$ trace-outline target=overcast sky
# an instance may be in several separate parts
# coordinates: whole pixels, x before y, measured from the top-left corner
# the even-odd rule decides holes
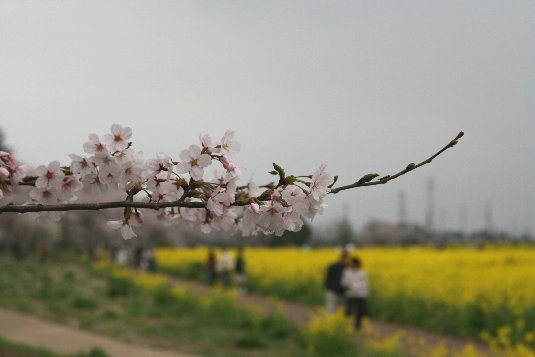
[[[358,226],[370,219],[398,220],[398,192],[405,191],[409,220],[423,223],[426,206],[426,181],[434,178],[436,226],[456,229],[461,225],[460,207],[467,206],[468,230],[483,229],[486,202],[492,204],[494,228],[524,232],[535,218],[535,1],[286,1],[0,1],[0,126],[6,132],[8,141],[24,160],[36,164],[59,160],[68,164],[68,153],[83,153],[82,145],[89,133],[105,134],[113,122],[132,127],[134,146],[149,158],[161,150],[177,157],[180,151],[196,141],[200,132],[219,137],[228,129],[235,130],[243,148],[236,161],[259,181],[268,181],[272,161],[282,164],[288,173],[310,173],[326,161],[330,172],[340,175],[340,184],[350,183],[369,172],[389,174],[434,153],[461,130],[467,132],[460,144],[427,166],[386,185],[352,190],[328,198],[328,210],[314,222],[320,226],[342,216],[347,206],[350,219]]]

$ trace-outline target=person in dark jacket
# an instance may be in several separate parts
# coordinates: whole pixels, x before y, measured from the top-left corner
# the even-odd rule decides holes
[[[239,247],[237,253],[235,264],[235,274],[234,278],[236,287],[239,293],[246,293],[246,281],[245,266],[245,262],[243,248]]]
[[[210,247],[208,254],[208,255],[205,266],[206,273],[207,279],[207,283],[210,285],[214,285],[215,282],[217,277],[216,269],[216,265],[217,263],[215,254],[214,250]]]
[[[343,251],[340,256],[340,260],[328,266],[324,282],[325,292],[325,308],[328,313],[334,313],[339,306],[343,306],[345,301],[344,296],[345,289],[342,285],[342,274],[346,267],[347,256],[348,258],[347,252]]]

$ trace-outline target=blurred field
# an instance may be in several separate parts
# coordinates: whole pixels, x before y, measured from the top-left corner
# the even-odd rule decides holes
[[[106,262],[93,263],[72,258],[53,260],[43,264],[33,257],[20,262],[2,257],[0,261],[0,307],[22,311],[67,325],[88,330],[129,342],[135,345],[149,346],[206,356],[294,356],[299,357],[342,356],[392,357],[401,356],[394,348],[367,348],[350,337],[346,320],[342,318],[328,324],[318,323],[305,328],[299,328],[280,314],[263,315],[236,305],[233,293],[214,290],[204,296],[199,297],[184,289],[168,284],[164,275],[133,272]],[[28,352],[20,356],[35,356]]]
[[[398,323],[423,327],[427,329],[459,336],[480,339],[509,350],[517,349],[528,356],[535,348],[535,264],[535,249],[531,247],[491,247],[486,249],[454,248],[439,250],[428,248],[401,249],[397,248],[371,248],[357,251],[370,275],[372,288],[371,309],[374,318]],[[314,250],[257,248],[246,250],[247,271],[250,290],[314,305],[322,304],[323,298],[322,280],[326,266],[337,258],[339,253],[333,249]],[[207,253],[207,249],[160,249],[157,253],[158,264],[162,270],[185,277],[203,279],[203,263]]]

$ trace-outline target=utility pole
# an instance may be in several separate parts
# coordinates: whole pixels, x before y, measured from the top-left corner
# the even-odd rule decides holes
[[[425,224],[428,231],[429,232],[433,235],[434,235],[434,209],[435,211],[434,204],[435,204],[434,199],[434,182],[432,178],[428,178],[426,187],[427,191],[427,209],[425,219]]]
[[[398,225],[402,227],[406,227],[408,219],[406,203],[406,195],[405,191],[400,191],[398,195],[399,210],[398,211]]]
[[[484,215],[485,223],[485,230],[488,235],[492,235],[494,227],[493,226],[493,207],[491,202],[487,202],[485,205],[485,211]]]
[[[462,204],[460,208],[460,221],[459,228],[460,232],[463,237],[467,234],[467,218],[468,220],[467,208],[466,204]]]

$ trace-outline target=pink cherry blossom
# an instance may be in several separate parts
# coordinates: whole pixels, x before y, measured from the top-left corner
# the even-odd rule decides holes
[[[59,161],[53,161],[48,166],[40,165],[36,170],[38,177],[34,186],[38,188],[53,187],[58,187],[60,186],[65,175],[61,169]]]
[[[255,213],[259,213],[260,211],[260,206],[256,203],[254,202],[250,204],[250,206],[251,210]]]
[[[196,145],[191,145],[188,150],[184,150],[180,153],[180,157],[182,161],[177,165],[178,173],[190,173],[191,177],[195,180],[199,180],[203,177],[204,173],[203,168],[209,166],[211,163],[211,156],[207,154],[201,154],[201,149]]]
[[[293,212],[289,212],[285,213],[283,217],[284,225],[285,230],[296,232],[300,230],[304,224],[300,213],[296,211],[291,211]]]
[[[123,239],[128,240],[132,238],[137,236],[134,232],[132,228],[129,224],[129,222],[122,221],[118,220],[120,221],[109,221],[107,222],[107,226],[112,229],[116,229],[120,230]]]
[[[220,146],[221,146],[221,153],[224,155],[231,156],[237,154],[240,150],[241,146],[238,142],[233,140],[234,135],[234,131],[227,131],[222,138]]]
[[[292,206],[292,209],[300,213],[306,210],[306,206],[305,201],[307,196],[299,186],[293,185],[288,185],[281,193],[282,198],[288,205]]]
[[[285,230],[284,226],[284,222],[282,214],[288,210],[277,202],[273,203],[273,204],[260,207],[261,212],[260,216],[258,220],[258,226],[268,233],[273,233],[278,236],[281,236]]]
[[[119,163],[120,174],[119,177],[119,184],[121,188],[124,188],[128,183],[133,182],[142,182],[143,156],[140,151],[139,153],[131,153],[128,158],[124,161]]]
[[[251,180],[253,179],[251,179],[246,186],[246,190],[248,197],[257,197],[263,193],[262,189],[260,189],[256,183]]]
[[[176,182],[170,181],[164,181],[159,184],[157,188],[158,190],[158,201],[167,201],[169,202],[177,200],[183,195],[184,191],[182,187],[177,186]]]
[[[173,166],[171,157],[167,154],[161,152],[156,155],[156,158],[149,160],[145,165],[143,172],[143,178],[150,179],[155,177],[159,180],[165,180],[170,177]]]
[[[70,167],[71,173],[84,177],[91,174],[95,173],[93,162],[89,158],[79,156],[75,154],[69,155],[72,160]]]
[[[224,155],[222,155],[219,159],[223,166],[227,171],[234,171],[236,168],[236,166],[232,160],[228,157]]]
[[[326,167],[325,163],[320,166],[320,168],[313,173],[310,185],[310,192],[313,198],[318,201],[327,195],[330,190],[328,186],[332,184],[334,177],[325,171]]]
[[[95,134],[89,134],[88,139],[89,137],[89,141],[83,144],[84,151],[89,154],[92,154],[96,156],[104,156],[108,154],[108,151],[105,146],[100,140],[98,136]]]
[[[322,200],[317,200],[312,197],[312,195],[309,195],[305,201],[306,206],[306,210],[303,213],[304,216],[308,218],[312,219],[316,216],[315,215],[323,213],[324,208],[328,205],[324,204]]]
[[[34,201],[38,203],[57,204],[59,199],[59,195],[58,191],[54,188],[49,187],[45,187],[37,188],[37,187],[29,192],[29,197]]]
[[[219,153],[220,149],[216,147],[217,145],[208,134],[202,135],[203,134],[199,135],[199,139],[202,147],[207,149],[211,153]]]
[[[113,124],[111,127],[111,134],[107,134],[103,137],[103,141],[107,148],[112,152],[125,150],[128,146],[128,139],[130,139],[132,135],[132,130],[128,127],[123,128],[120,124]]]
[[[0,167],[0,180],[7,180],[10,176],[10,172],[4,167]]]
[[[73,197],[74,193],[79,191],[83,188],[83,184],[82,184],[77,176],[72,176],[72,175],[64,178],[62,183],[61,186],[61,192],[62,196],[67,199]]]

